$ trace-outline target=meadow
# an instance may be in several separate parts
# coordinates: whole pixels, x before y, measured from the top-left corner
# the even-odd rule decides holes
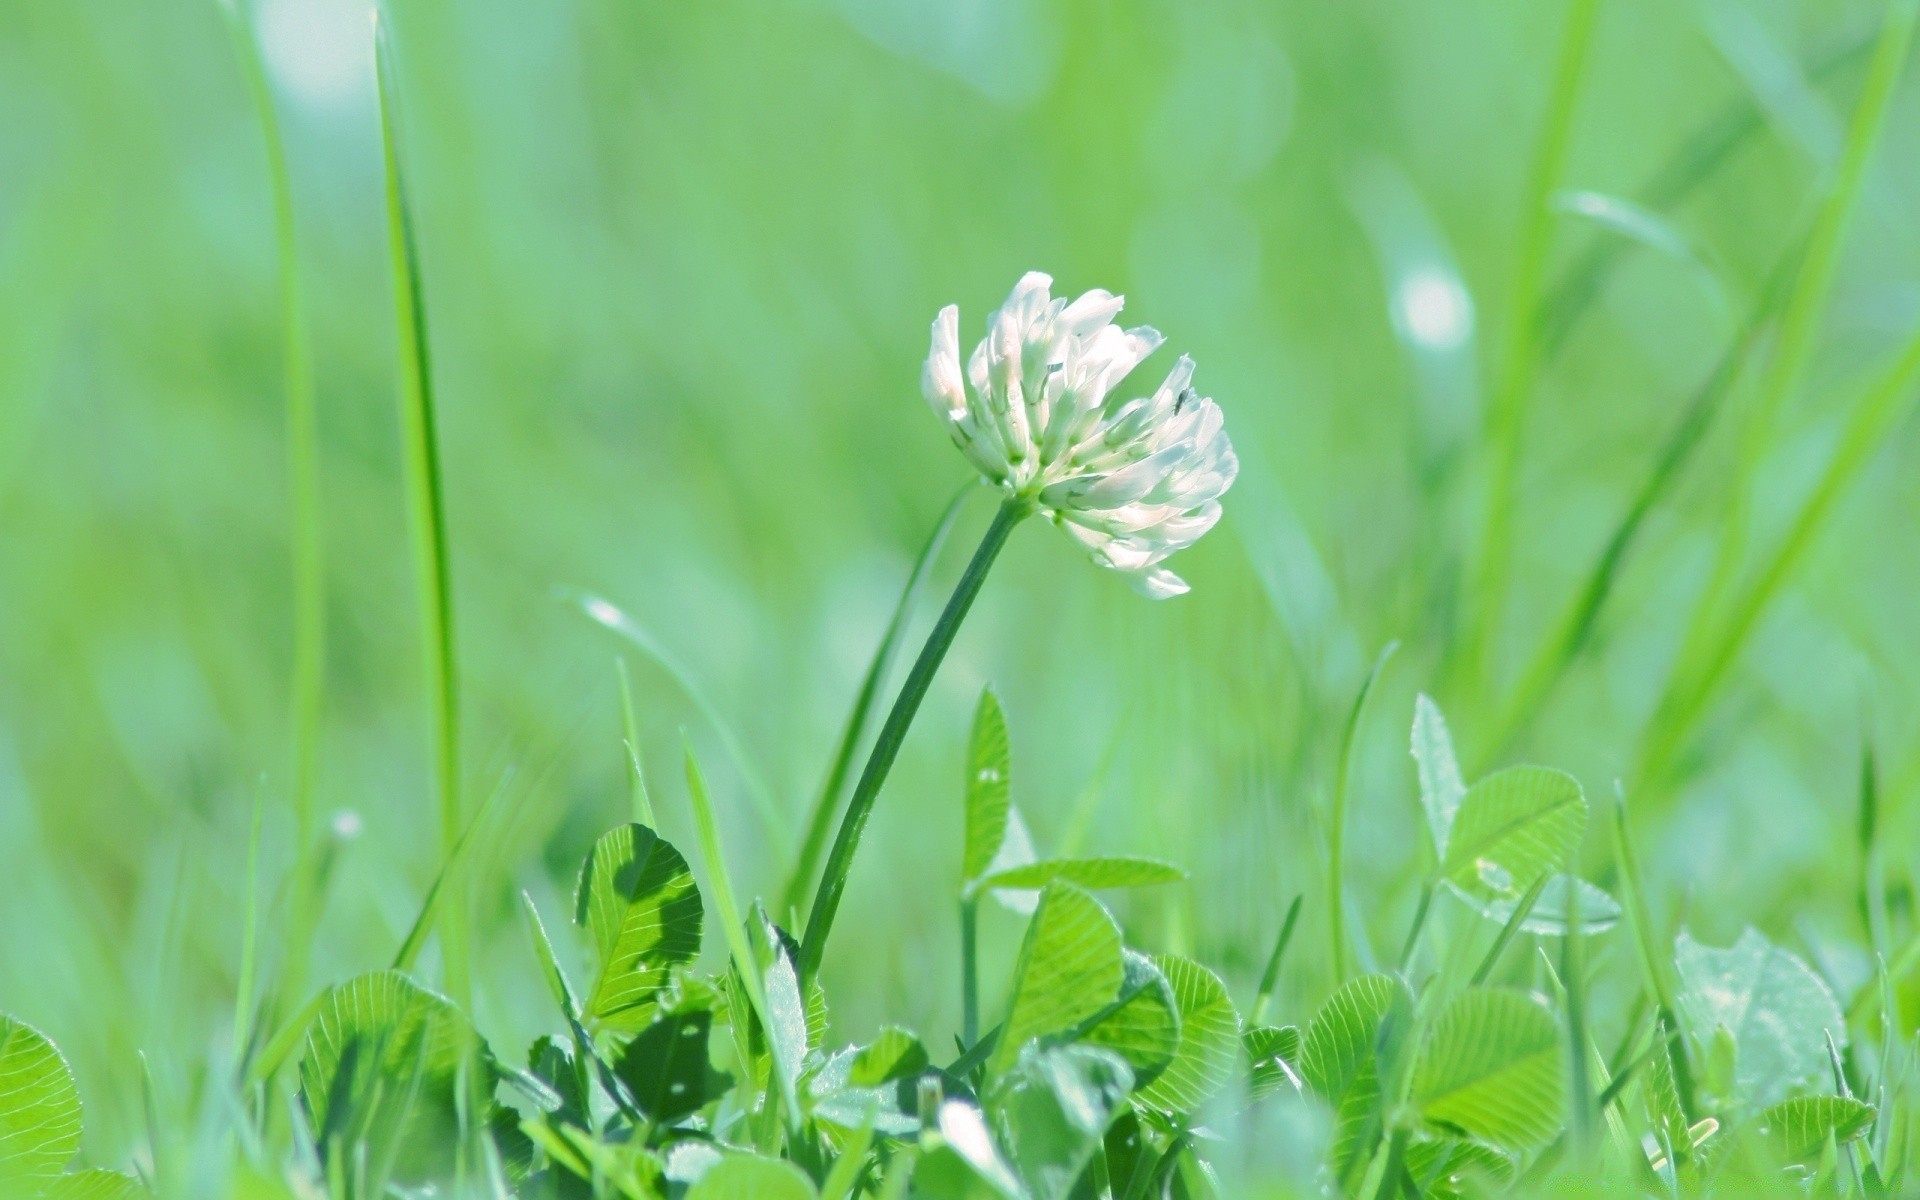
[[[1920,474],[1920,148],[1914,0],[1270,0],[716,0],[712,3],[290,0],[16,0],[0,8],[0,1165],[0,1200],[331,1200],[439,1196],[568,1200],[1149,1200],[1531,1196],[1899,1196],[1920,1190],[1920,632]]]

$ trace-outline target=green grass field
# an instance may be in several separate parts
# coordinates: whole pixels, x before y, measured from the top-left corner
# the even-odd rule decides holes
[[[1488,1196],[1903,1196],[1920,1189],[1920,472],[1919,0],[778,0],[648,1],[358,0],[14,0],[0,7],[0,1200],[429,1197],[957,1200]],[[969,461],[921,393],[930,321],[959,306],[955,404],[990,403],[960,368],[1025,271],[1068,298],[1108,288],[1168,343],[1114,390],[1102,421],[1190,355],[1196,374],[1119,455],[1140,458],[1217,408],[1238,463],[1218,526],[1167,561],[1191,593],[1149,600],[1049,525],[1094,503]],[[1201,514],[1226,442],[1191,433],[1127,502]],[[1026,403],[1078,387],[1074,353],[1027,349]]]

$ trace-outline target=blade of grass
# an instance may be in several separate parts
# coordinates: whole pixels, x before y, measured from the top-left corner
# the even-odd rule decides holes
[[[1431,880],[1422,885],[1417,907],[1398,961],[1398,971],[1403,974],[1408,970],[1426,926],[1437,887]]]
[[[815,878],[856,755],[870,727],[877,700],[891,670],[926,579],[967,497],[978,489],[970,482],[953,497],[917,557],[865,674],[846,721],[825,780],[812,808],[799,855],[783,888],[779,913],[791,913],[799,911]]]
[[[430,693],[442,858],[449,861],[457,854],[464,824],[460,795],[458,694],[449,554],[425,306],[413,222],[402,167],[397,112],[398,88],[386,20],[376,12],[375,41],[391,272],[394,289],[401,378],[401,409],[416,585]],[[452,999],[465,1007],[470,987],[467,958],[469,912],[465,903],[444,907],[442,940],[447,988]]]
[[[1329,864],[1328,877],[1328,895],[1332,961],[1336,983],[1346,980],[1349,958],[1344,899],[1344,841],[1350,777],[1354,748],[1370,697],[1387,661],[1398,648],[1398,641],[1387,643],[1377,657],[1351,707],[1340,745],[1328,839]]]
[[[583,591],[564,588],[558,590],[561,597],[577,605],[585,615],[639,649],[671,678],[712,727],[746,785],[757,818],[771,844],[781,845],[790,835],[784,826],[777,800],[732,724],[683,663],[648,630],[605,598]]]
[[[272,188],[279,287],[287,459],[291,509],[293,640],[291,703],[293,761],[291,799],[299,848],[306,853],[313,833],[313,795],[324,672],[324,560],[320,511],[318,432],[311,349],[298,249],[296,212],[286,150],[275,104],[245,0],[223,0],[222,6],[259,124]]]
[[[243,941],[236,988],[232,1051],[236,1070],[243,1062],[253,1034],[252,1022],[255,1000],[258,930],[259,854],[262,837],[265,802],[264,779],[253,806],[248,848],[243,916]]]
[[[1766,117],[1750,94],[1730,102],[1684,141],[1637,193],[1640,205],[1657,212],[1675,209],[1758,133],[1766,128]],[[1542,334],[1543,359],[1549,361],[1563,348],[1572,329],[1599,295],[1611,270],[1633,249],[1631,245],[1609,237],[1599,237],[1592,248],[1569,269],[1543,302]],[[1827,82],[1867,55],[1877,40],[1877,29],[1848,35],[1815,55],[1805,71],[1811,82]]]
[[[1474,607],[1461,659],[1470,677],[1483,678],[1492,631],[1502,620],[1512,533],[1513,497],[1527,410],[1540,360],[1541,293],[1553,228],[1551,198],[1563,175],[1572,140],[1572,127],[1599,8],[1599,0],[1571,0],[1564,20],[1544,122],[1521,207],[1521,230],[1518,261],[1509,299],[1510,311],[1495,390],[1487,414],[1486,443],[1489,471],[1471,602]]]
[[[633,820],[649,828],[658,828],[646,782],[630,675],[624,658],[616,658],[616,664],[620,688],[624,743],[629,771],[630,801]]]
[[[1616,783],[1614,811],[1615,852],[1628,912],[1650,991],[1656,999],[1656,1038],[1664,1035],[1682,1110],[1690,1121],[1696,1112],[1690,1060],[1678,1013],[1677,988],[1672,959],[1661,951],[1629,826],[1624,789]]]
[[[1537,902],[1551,878],[1551,873],[1543,873],[1523,895],[1470,979],[1469,986],[1480,986],[1488,978]],[[1570,893],[1577,889],[1570,887],[1566,890]]]
[[[709,879],[709,886],[727,941],[730,956],[756,1015],[764,1029],[771,1029],[764,983],[737,904],[708,790],[690,742],[683,731],[685,769],[698,838]]]
[[[1263,1024],[1276,989],[1283,958],[1292,938],[1302,906],[1304,896],[1297,893],[1288,908],[1274,946],[1261,976],[1249,1019],[1249,1025]]]
[[[1749,585],[1730,603],[1724,620],[1713,626],[1702,647],[1693,680],[1684,691],[1676,691],[1666,721],[1657,719],[1640,774],[1644,780],[1659,780],[1673,763],[1693,725],[1779,590],[1814,544],[1836,505],[1912,406],[1920,380],[1920,335],[1914,337],[1893,365],[1855,407],[1818,482],[1802,504],[1784,537]]]
[[[1717,523],[1720,535],[1709,583],[1697,603],[1650,728],[1652,732],[1636,778],[1646,783],[1662,780],[1724,666],[1724,657],[1745,635],[1727,636],[1740,618],[1739,605],[1726,620],[1721,614],[1745,561],[1753,492],[1782,407],[1805,373],[1838,271],[1840,251],[1890,109],[1920,11],[1920,0],[1890,0],[1863,89],[1850,121],[1837,176],[1816,213],[1805,253],[1782,314],[1780,332],[1746,419],[1731,479],[1727,511]]]
[[[469,821],[437,872],[408,931],[392,962],[392,969],[403,972],[411,970],[428,934],[437,923],[447,883],[460,878],[466,852],[477,830],[484,825],[508,787],[510,773],[489,796],[487,800]]]
[[[865,1165],[865,1158],[872,1141],[876,1113],[870,1113],[846,1144],[822,1184],[819,1200],[851,1200]]]
[[[1483,751],[1475,756],[1475,773],[1504,754],[1527,721],[1537,714],[1576,658],[1586,648],[1627,557],[1648,515],[1673,487],[1713,421],[1748,358],[1773,320],[1804,249],[1804,237],[1776,264],[1743,327],[1694,396],[1682,418],[1669,435],[1645,480],[1578,590],[1504,701]]]

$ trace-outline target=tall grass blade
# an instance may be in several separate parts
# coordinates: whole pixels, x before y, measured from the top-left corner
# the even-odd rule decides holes
[[[1722,612],[1745,561],[1753,492],[1782,407],[1805,373],[1838,271],[1841,247],[1884,127],[1920,13],[1920,0],[1890,0],[1861,95],[1850,122],[1837,175],[1816,213],[1804,255],[1783,312],[1779,336],[1746,418],[1710,580],[1696,606],[1663,696],[1656,708],[1652,734],[1638,777],[1644,782],[1662,778],[1724,665],[1723,654],[1744,638],[1744,630],[1729,638],[1732,627],[1740,622],[1743,599],[1725,616]]]
[[[1662,779],[1707,703],[1776,595],[1815,543],[1835,507],[1913,405],[1920,382],[1920,335],[1915,336],[1892,366],[1868,391],[1855,407],[1822,474],[1796,514],[1784,537],[1747,587],[1734,598],[1721,621],[1709,629],[1696,659],[1698,664],[1681,690],[1678,676],[1657,714],[1639,777],[1647,781]]]
[[[1662,446],[1648,474],[1578,590],[1502,704],[1492,724],[1493,732],[1476,758],[1476,768],[1501,756],[1529,719],[1539,711],[1589,641],[1626,560],[1648,516],[1675,485],[1706,434],[1748,358],[1771,323],[1804,250],[1804,238],[1775,267],[1738,336],[1725,351]]]
[[[396,108],[398,91],[392,50],[384,16],[376,14],[375,41],[391,273],[394,287],[401,382],[402,424],[416,582],[430,695],[442,857],[450,861],[457,853],[464,825],[460,793],[458,693],[449,553],[425,305],[412,217],[403,173]],[[464,1004],[469,989],[467,954],[469,912],[464,903],[444,907],[442,937],[447,987],[456,1003]]]
[[[449,882],[460,878],[468,849],[478,829],[484,825],[507,788],[509,779],[504,779],[469,821],[432,881],[414,920],[393,959],[392,969],[403,972],[411,970],[427,937],[438,921]]]
[[[325,580],[320,498],[318,428],[311,348],[298,250],[296,211],[288,160],[273,94],[264,68],[246,0],[223,0],[222,5],[260,126],[273,195],[282,346],[287,458],[291,509],[293,609],[291,801],[300,852],[306,853],[313,834],[313,796],[324,680],[325,632]]]
[[[245,881],[242,948],[236,987],[232,1050],[235,1069],[243,1062],[252,1037],[252,1019],[254,1010],[258,945],[259,859],[265,804],[264,780],[255,800],[251,821]]]
[[[977,489],[969,482],[951,501],[918,555],[864,676],[836,748],[829,770],[811,811],[799,856],[788,877],[778,911],[783,914],[797,911],[805,902],[807,890],[812,886],[856,755],[870,727],[876,703],[898,653],[900,642],[923,590],[924,583],[967,497]]]
[[[635,705],[633,699],[630,674],[624,658],[617,658],[616,663],[620,687],[623,736],[629,776],[630,804],[634,821],[651,828],[658,828],[646,781]]]
[[[1328,896],[1332,962],[1335,982],[1345,981],[1350,957],[1345,909],[1344,844],[1350,779],[1354,750],[1371,695],[1386,664],[1398,647],[1398,641],[1387,643],[1378,655],[1350,709],[1340,745],[1328,839]]]
[[[1461,661],[1471,678],[1482,676],[1492,631],[1502,620],[1512,533],[1512,503],[1527,409],[1540,361],[1541,293],[1553,228],[1551,199],[1563,175],[1572,140],[1572,127],[1599,7],[1599,0],[1571,0],[1563,24],[1545,120],[1522,202],[1519,259],[1509,298],[1508,328],[1487,418],[1486,443],[1489,470],[1474,586],[1470,600],[1474,607]]]
[[[718,826],[707,787],[690,742],[683,733],[685,768],[697,834],[709,879],[709,887],[726,937],[731,959],[763,1028],[771,1029],[764,984],[736,898],[728,869]]]

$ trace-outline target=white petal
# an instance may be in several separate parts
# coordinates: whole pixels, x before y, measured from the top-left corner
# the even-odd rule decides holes
[[[958,311],[956,306],[949,305],[941,310],[932,325],[930,350],[923,369],[922,382],[923,394],[936,412],[952,422],[965,414],[966,400],[958,353]]]
[[[1147,571],[1125,573],[1124,578],[1136,591],[1150,599],[1165,599],[1187,593],[1191,588],[1181,577],[1166,569],[1157,567]]]

